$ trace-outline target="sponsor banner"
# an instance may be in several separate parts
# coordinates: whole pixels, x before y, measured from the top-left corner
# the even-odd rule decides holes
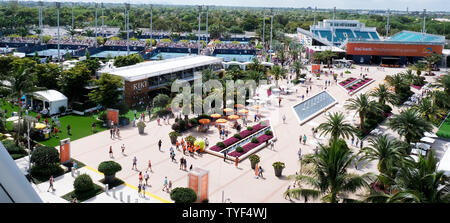
[[[70,138],[66,138],[68,139],[61,140],[60,143],[60,162],[63,163],[68,162],[70,159]]]
[[[443,46],[441,45],[412,44],[398,44],[376,43],[353,43],[349,42],[347,45],[347,54],[352,55],[367,55],[390,56],[402,56],[421,57],[425,57],[433,53],[442,54]]]

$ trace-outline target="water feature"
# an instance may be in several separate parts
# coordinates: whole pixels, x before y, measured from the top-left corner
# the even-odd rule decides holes
[[[227,62],[235,60],[235,61],[242,62],[248,62],[252,61],[255,56],[256,55],[242,54],[217,54],[214,56],[224,58],[224,62]]]
[[[105,50],[106,51],[102,51],[93,55],[91,55],[91,57],[96,58],[107,58],[108,56],[112,57],[121,56],[125,56],[127,55],[127,51],[123,51]],[[133,54],[138,53],[138,51],[130,51],[129,53],[130,55]]]
[[[240,146],[242,146],[241,147],[250,142],[252,138],[257,138],[262,135],[268,130],[272,131],[271,127],[269,125],[269,128],[264,128],[266,129],[261,130],[257,133],[250,137],[249,137],[242,141],[232,146],[227,149],[226,148],[228,154],[232,152],[237,148]],[[221,153],[224,153],[225,151],[226,150],[222,150]]]
[[[161,57],[163,60],[168,59],[179,57],[187,56],[189,54],[187,53],[170,52],[160,52],[150,58],[152,60],[159,60]]]
[[[322,111],[325,108],[337,101],[333,97],[325,91],[322,92],[294,106],[293,108],[297,115],[300,121],[301,122],[307,119],[318,112]]]

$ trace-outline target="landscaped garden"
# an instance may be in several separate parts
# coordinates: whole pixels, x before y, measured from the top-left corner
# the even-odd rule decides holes
[[[364,78],[362,79],[358,79],[358,81],[354,82],[353,83],[354,79],[353,81],[349,81],[349,83],[353,82],[350,86],[344,86],[345,88],[348,92],[350,94],[355,92],[366,86],[372,82],[373,82],[373,79],[371,78]]]
[[[440,137],[446,138],[450,138],[450,115],[442,124],[437,133],[435,134],[438,135]]]

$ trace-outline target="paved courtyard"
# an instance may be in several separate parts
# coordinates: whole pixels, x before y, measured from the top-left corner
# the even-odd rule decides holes
[[[238,203],[276,203],[303,202],[303,200],[286,200],[282,194],[292,182],[286,177],[299,171],[299,164],[297,152],[300,147],[303,154],[312,154],[317,142],[327,142],[327,136],[314,138],[310,129],[325,121],[325,114],[321,114],[300,126],[292,107],[301,102],[301,95],[305,94],[305,100],[311,96],[323,90],[325,80],[331,80],[332,85],[326,89],[331,95],[337,99],[338,103],[326,112],[342,112],[346,115],[349,122],[357,124],[359,119],[344,108],[345,101],[350,98],[346,91],[335,83],[332,79],[332,75],[322,75],[319,80],[312,78],[312,82],[307,81],[306,84],[300,84],[295,87],[299,92],[288,95],[283,95],[280,108],[276,99],[272,99],[272,107],[261,107],[260,112],[264,115],[262,120],[269,119],[277,139],[273,151],[267,147],[257,152],[261,159],[260,165],[264,170],[264,178],[254,179],[254,172],[250,167],[250,161],[246,159],[242,160],[237,169],[232,161],[224,162],[222,158],[205,153],[200,156],[184,156],[187,160],[187,166],[199,167],[209,171],[209,203],[220,203],[224,197],[229,202]],[[127,186],[120,186],[137,194],[138,177],[139,171],[146,171],[150,159],[153,170],[150,174],[150,181],[151,186],[148,190],[155,202],[164,202],[171,201],[169,193],[162,191],[164,176],[173,182],[173,187],[188,187],[188,172],[179,169],[179,160],[183,155],[182,151],[175,151],[177,163],[171,161],[169,155],[170,141],[168,133],[172,131],[171,126],[163,123],[159,126],[155,120],[147,123],[144,135],[139,135],[137,128],[129,126],[121,129],[121,139],[111,139],[109,131],[102,132],[71,142],[71,156],[87,165],[87,169],[95,169],[102,161],[113,160],[122,165],[122,170],[115,175],[126,182]],[[383,82],[386,75],[406,71],[402,68],[385,68],[385,71],[378,70],[377,67],[370,67],[370,72],[362,72],[375,81],[351,97],[369,91]],[[211,146],[219,141],[217,128],[210,128],[210,132],[203,134],[192,130],[182,135],[184,137],[191,135],[202,138],[207,137]],[[286,167],[283,171],[283,176],[279,178],[275,176],[272,164],[277,161],[285,162]],[[377,173],[376,163],[371,163],[363,169],[359,168],[350,170],[360,173],[370,172]],[[361,71],[358,65],[355,69],[351,69],[352,74],[344,74],[343,78],[339,76],[338,82],[350,77],[359,78]],[[113,202],[112,198],[104,193],[86,202]],[[305,133],[307,137],[306,145],[300,144],[298,138]],[[132,170],[132,158],[137,157],[138,170]],[[379,127],[388,134],[398,137],[395,133],[387,129],[383,124]],[[304,90],[312,84],[312,91],[307,96]],[[114,158],[110,158],[108,152],[111,145],[113,148]],[[160,138],[163,142],[161,151],[159,151],[157,143]],[[441,141],[437,140],[433,148],[439,150]],[[123,143],[126,147],[125,154],[121,154],[120,148]],[[282,115],[286,115],[286,124],[281,119]],[[339,74],[345,69],[333,69]],[[427,81],[434,81],[434,77],[427,77]],[[249,117],[253,117],[254,111],[250,110]],[[286,81],[280,81],[281,86],[286,85]],[[393,112],[398,114],[398,108],[394,108]],[[48,183],[44,183],[44,189],[48,188]],[[56,179],[56,187],[58,187],[58,179]],[[442,156],[442,151],[436,154]],[[95,174],[95,170],[91,170],[91,173]],[[249,126],[255,123],[250,122]],[[171,124],[175,120],[171,119]],[[365,145],[369,145],[365,140]],[[357,152],[357,148],[352,149]]]

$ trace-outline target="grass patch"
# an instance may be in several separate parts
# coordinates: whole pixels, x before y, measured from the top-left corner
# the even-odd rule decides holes
[[[71,142],[76,140],[93,134],[99,132],[106,130],[106,127],[102,126],[103,122],[96,119],[92,116],[67,115],[59,118],[60,122],[61,129],[59,129],[58,138],[55,136],[53,136],[48,139],[43,141],[38,141],[42,144],[50,147],[54,147],[59,145],[61,140],[66,138],[70,138]],[[70,123],[71,129],[71,135],[68,136],[67,127]],[[94,122],[97,124],[93,133],[91,127]]]
[[[62,198],[68,201],[72,201],[73,197],[77,197],[78,202],[82,202],[87,200],[100,194],[103,193],[103,188],[96,184],[94,184],[94,188],[91,190],[84,192],[80,193],[76,193],[75,190],[66,194],[61,197]]]
[[[121,180],[117,178],[116,179],[115,177],[113,182],[109,184],[109,189],[112,189],[113,188],[124,184],[124,181]],[[106,184],[104,182],[105,179],[101,179],[101,180],[98,181],[106,186]]]
[[[446,138],[450,138],[450,115],[442,124],[437,133],[435,134],[438,135],[440,137]]]

